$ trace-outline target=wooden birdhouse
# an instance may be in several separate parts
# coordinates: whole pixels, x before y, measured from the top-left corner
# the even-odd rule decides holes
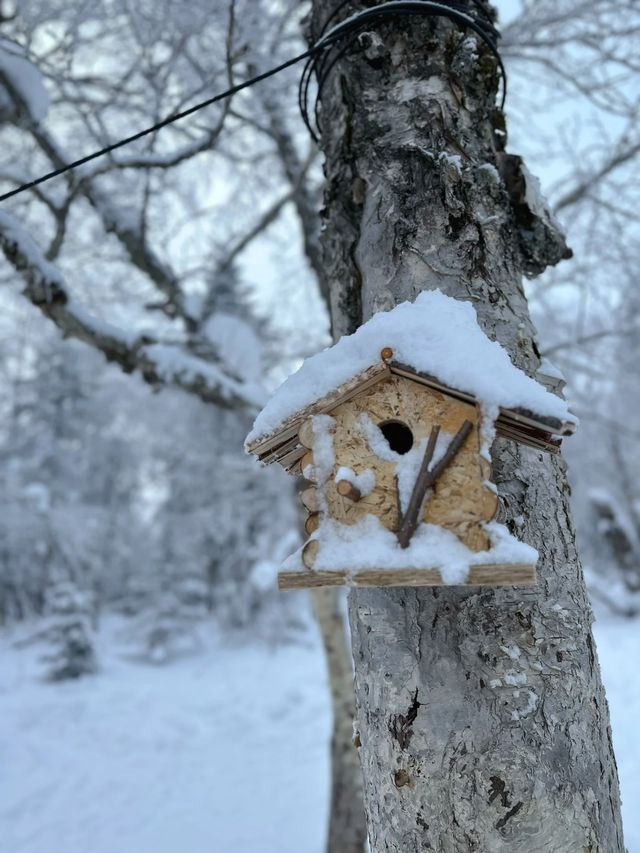
[[[537,552],[493,520],[498,508],[498,494],[491,480],[491,445],[496,434],[543,451],[557,452],[563,436],[573,433],[576,423],[565,402],[515,367],[504,350],[481,332],[472,306],[431,290],[389,312],[376,315],[355,333],[310,359],[283,384],[259,416],[245,446],[265,464],[277,462],[292,474],[302,474],[309,483],[300,496],[309,514],[306,523],[307,542],[284,565],[279,575],[280,589],[349,584],[363,586],[414,586],[447,584],[524,585],[535,583]]]

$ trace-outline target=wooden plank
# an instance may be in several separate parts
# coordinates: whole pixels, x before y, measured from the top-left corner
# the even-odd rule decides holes
[[[560,452],[561,442],[548,440],[543,437],[536,436],[497,422],[496,425],[496,435],[516,441],[521,444],[553,454],[557,454]]]
[[[300,446],[296,446],[275,460],[286,469],[291,467],[303,457],[306,451],[304,447]]]
[[[439,571],[434,569],[373,569],[350,572],[343,570],[322,571],[308,569],[296,571],[283,571],[278,574],[278,589],[285,590],[316,588],[328,586],[389,587],[401,586],[406,587],[437,586],[445,586]],[[463,584],[453,586],[531,586],[537,582],[537,574],[535,565],[523,564],[514,564],[494,565],[488,564],[472,566],[467,581]]]
[[[255,442],[247,446],[247,450],[255,455],[259,458],[267,456],[292,443],[297,443],[297,436],[299,423],[287,427],[289,428],[283,430],[256,444]]]

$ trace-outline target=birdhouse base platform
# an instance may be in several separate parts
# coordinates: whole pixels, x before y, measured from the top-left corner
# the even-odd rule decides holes
[[[468,586],[502,587],[507,586],[533,586],[537,580],[536,566],[528,564],[510,564],[495,565],[488,564],[471,566],[467,580],[462,584],[445,584],[439,571],[434,569],[371,569],[355,571],[337,570],[324,571],[311,569],[303,569],[292,571],[281,571],[278,575],[278,589],[285,590],[342,586],[375,587]]]

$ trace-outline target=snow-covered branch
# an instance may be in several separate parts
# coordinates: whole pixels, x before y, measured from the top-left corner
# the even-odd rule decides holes
[[[41,249],[15,218],[0,211],[0,247],[10,264],[20,273],[25,283],[24,294],[42,313],[56,324],[64,336],[78,339],[103,353],[108,360],[117,364],[127,373],[139,372],[147,383],[155,387],[174,386],[198,397],[203,401],[229,409],[255,410],[263,402],[261,387],[255,383],[243,382],[216,365],[190,354],[180,344],[163,344],[145,335],[129,334],[106,322],[92,316],[70,295],[64,278],[59,269],[46,259]]]
[[[78,170],[76,175],[68,172],[65,176],[70,193],[82,195],[89,202],[100,218],[106,231],[113,234],[123,247],[132,263],[151,280],[156,287],[166,296],[168,316],[178,315],[189,321],[178,277],[167,262],[160,259],[145,238],[141,226],[109,200],[92,179],[91,175]],[[29,104],[11,76],[0,65],[0,83],[21,115],[21,122],[30,132],[34,140],[56,169],[61,168],[71,159],[65,155],[52,135],[33,118]]]

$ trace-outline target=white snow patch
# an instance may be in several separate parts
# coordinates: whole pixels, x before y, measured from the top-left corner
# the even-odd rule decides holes
[[[282,384],[257,418],[246,442],[251,442],[276,430],[290,417],[380,361],[380,352],[383,347],[392,347],[396,361],[433,376],[453,388],[473,394],[480,402],[494,406],[523,408],[543,416],[576,422],[565,401],[549,392],[541,385],[513,365],[506,351],[496,342],[491,341],[479,327],[474,307],[469,302],[453,299],[436,290],[422,292],[414,303],[404,302],[388,312],[377,313],[352,335],[344,337],[332,347],[307,359],[299,369]]]
[[[380,458],[392,462],[397,462],[400,458],[400,454],[393,451],[379,427],[373,421],[367,413],[362,413],[358,418],[356,422],[356,426],[365,437],[372,451]]]
[[[362,413],[356,421],[356,425],[366,439],[372,451],[380,458],[395,464],[401,510],[405,510],[409,502],[426,449],[427,442],[426,438],[416,444],[406,454],[400,454],[391,449],[387,440],[379,427],[373,421],[367,413]],[[443,456],[452,438],[449,433],[439,433],[430,467],[436,464]]]
[[[521,655],[521,651],[519,647],[515,646],[501,646],[500,648],[513,660],[518,660]]]
[[[504,680],[507,685],[514,686],[521,686],[527,683],[527,677],[526,673],[522,672],[520,673],[510,672],[504,675]]]
[[[264,400],[265,392],[261,385],[255,382],[239,382],[232,379],[216,366],[186,352],[181,347],[171,344],[152,344],[145,346],[142,350],[153,362],[160,375],[168,381],[175,377],[180,377],[186,382],[202,380],[212,387],[216,387],[224,395],[226,391],[230,396],[240,395],[258,405]]]
[[[452,154],[445,152],[441,152],[440,156],[440,160],[449,164],[453,166],[459,174],[462,170],[462,157],[458,154]]]
[[[470,58],[476,59],[478,57],[477,48],[478,47],[476,38],[471,35],[465,38],[462,44],[462,48],[470,53]]]
[[[377,517],[367,515],[354,525],[345,525],[325,516],[312,538],[320,541],[314,569],[328,571],[355,571],[367,569],[438,569],[445,584],[460,584],[466,581],[470,566],[486,564],[521,563],[535,564],[538,555],[535,549],[515,539],[504,525],[493,522],[482,525],[490,537],[491,549],[480,552],[472,552],[451,532],[439,526],[423,523],[417,529],[407,549],[401,548],[394,533],[384,527]],[[287,567],[299,566],[299,558],[297,554],[287,560]]]
[[[512,711],[511,716],[512,721],[518,721],[530,715],[537,709],[539,698],[538,694],[533,690],[527,690],[528,697],[526,706],[520,711],[516,710]]]
[[[499,415],[499,407],[494,405],[483,402],[481,405],[481,415],[479,432],[480,446],[480,455],[489,462],[492,462],[491,449],[496,434],[495,423]]]
[[[30,265],[36,268],[45,282],[57,285],[63,289],[65,285],[63,276],[59,269],[52,263],[46,259],[40,247],[30,234],[16,218],[4,211],[0,211],[0,231],[19,248],[20,252],[24,254]]]
[[[552,362],[547,358],[542,358],[539,368],[537,372],[544,376],[564,382],[566,382],[566,378],[561,370]]]
[[[335,462],[335,456],[333,444],[333,433],[336,424],[335,419],[328,415],[317,415],[312,418],[314,440],[313,455],[315,476],[319,485],[326,483],[332,473]],[[324,490],[318,490],[320,494]]]
[[[236,648],[228,637],[214,635],[213,628],[200,629],[201,648],[191,656],[161,668],[128,661],[117,638],[127,623],[109,617],[101,619],[99,642],[101,671],[94,677],[53,685],[34,681],[36,647],[14,650],[0,631],[0,669],[2,781],[0,802],[1,850],[13,853],[246,853],[319,853],[325,850],[330,768],[331,710],[322,645],[315,629],[297,644],[267,646],[248,639]]]
[[[39,123],[46,117],[50,103],[50,99],[44,84],[42,76],[34,64],[26,58],[24,50],[16,43],[5,38],[0,38],[0,71],[17,91],[24,102],[32,120]],[[5,93],[1,92],[0,96],[4,101]]]
[[[356,474],[351,468],[343,466],[338,468],[335,477],[335,482],[346,481],[350,483],[358,489],[362,497],[365,497],[373,491],[376,481],[374,472],[370,469],[367,469],[360,474]]]
[[[127,346],[132,346],[136,343],[138,336],[136,331],[123,329],[89,313],[74,297],[69,297],[66,304],[67,310],[71,313],[86,327],[94,332],[98,336],[103,336],[118,340]]]

